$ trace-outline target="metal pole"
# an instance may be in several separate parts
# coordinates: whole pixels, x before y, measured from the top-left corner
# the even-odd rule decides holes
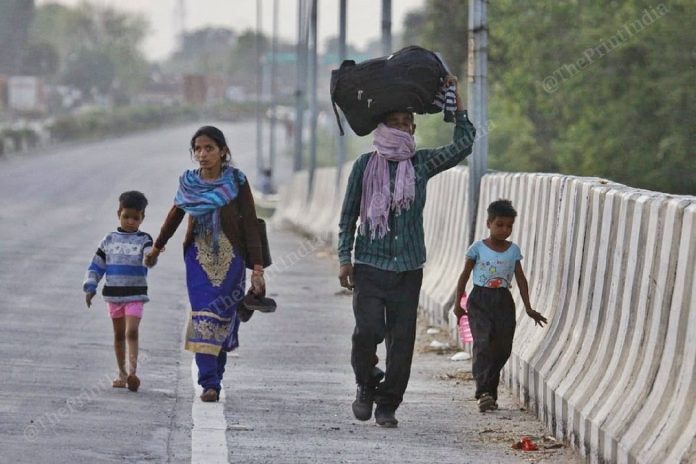
[[[186,32],[186,5],[185,0],[178,0],[175,15],[175,22],[174,24],[178,37],[177,37],[179,41],[183,42],[183,38]]]
[[[391,32],[392,20],[392,4],[391,0],[382,0],[382,43],[383,51],[384,55],[388,55],[392,53],[392,36]]]
[[[255,44],[257,72],[256,87],[257,98],[256,111],[256,161],[257,173],[260,174],[263,169],[264,162],[263,159],[263,121],[262,110],[263,88],[263,71],[261,59],[262,16],[262,0],[256,0],[256,39]]]
[[[346,59],[347,51],[346,38],[347,40],[346,24],[347,26],[347,0],[340,0],[339,15],[339,35],[338,50],[339,60],[343,61]]]
[[[273,0],[273,7],[272,44],[270,70],[270,108],[269,167],[271,175],[269,180],[271,191],[274,191],[273,182],[273,177],[275,173],[276,143],[276,125],[277,121],[276,108],[277,84],[277,58],[276,58],[278,46],[278,0]]]
[[[312,0],[311,19],[311,27],[310,31],[312,47],[310,57],[310,80],[311,78],[310,86],[311,90],[310,97],[310,151],[308,189],[308,193],[311,195],[314,185],[313,185],[315,173],[317,157],[317,126],[318,110],[317,93],[318,71],[317,15],[318,5],[318,0]]]
[[[482,177],[487,171],[488,138],[486,133],[488,129],[487,84],[487,53],[488,39],[487,16],[487,0],[469,0],[468,99],[469,115],[480,136],[476,140],[473,147],[473,151],[469,158],[469,185],[467,202],[469,215],[468,220],[470,228],[469,243],[473,242],[476,226],[477,210],[479,206],[479,191]]]
[[[338,52],[339,64],[343,62],[347,57],[347,51],[346,40],[347,34],[346,30],[347,18],[347,0],[340,0],[339,23],[339,33]],[[336,137],[337,143],[337,185],[339,185],[342,174],[342,168],[346,161],[347,155],[347,145],[346,136],[339,136]],[[343,125],[343,118],[341,115],[342,123]]]
[[[304,118],[306,103],[305,99],[307,74],[307,30],[305,18],[306,0],[298,0],[298,30],[296,52],[296,59],[297,69],[295,99],[294,144],[294,148],[293,171],[298,171],[302,169],[304,144],[303,145]]]

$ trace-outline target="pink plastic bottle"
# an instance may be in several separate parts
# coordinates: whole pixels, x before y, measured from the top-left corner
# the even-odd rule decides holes
[[[473,337],[470,328],[467,315],[463,315],[459,321],[459,334],[461,342],[464,344],[473,342]],[[465,292],[462,296],[460,303],[462,308],[467,308],[467,296]]]

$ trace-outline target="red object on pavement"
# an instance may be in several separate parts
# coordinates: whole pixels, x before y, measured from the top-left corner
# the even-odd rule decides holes
[[[521,450],[526,451],[538,451],[538,446],[528,437],[522,437],[520,441],[512,445],[512,448]]]

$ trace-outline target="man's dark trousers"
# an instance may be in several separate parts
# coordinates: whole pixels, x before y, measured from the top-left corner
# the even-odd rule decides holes
[[[354,269],[354,282],[353,307],[356,324],[352,339],[352,353],[351,360],[357,384],[369,385],[374,365],[377,345],[385,340],[387,353],[385,379],[377,388],[375,395],[375,403],[396,408],[401,402],[409,380],[415,339],[418,304],[423,273],[421,269],[402,272],[387,271],[363,264],[355,264]]]

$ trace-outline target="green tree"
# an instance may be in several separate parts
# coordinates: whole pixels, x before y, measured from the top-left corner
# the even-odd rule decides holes
[[[257,70],[257,60],[256,56],[257,36],[260,41],[260,53],[262,57],[271,50],[271,46],[269,38],[262,34],[258,35],[254,30],[246,30],[239,35],[234,47],[230,50],[229,59],[231,64],[229,75],[232,81],[237,85],[242,86],[252,92],[256,92]]]
[[[95,89],[102,93],[106,93],[111,89],[115,76],[114,66],[110,58],[102,52],[89,50],[83,50],[68,58],[64,79],[64,82],[81,90],[86,95],[90,95],[93,89]]]
[[[57,50],[61,60],[61,69],[63,65],[62,60],[72,52],[89,42],[82,36],[82,30],[83,16],[78,9],[65,6],[55,3],[48,3],[38,8],[31,26],[31,36],[34,41],[42,41],[51,43]]]
[[[413,13],[407,17],[407,31],[404,35],[403,45],[420,45],[437,52],[441,53],[453,74],[460,76],[463,80],[466,75],[466,67],[468,44],[468,9],[465,2],[457,2],[449,0],[427,0],[423,11],[419,13]]]
[[[434,51],[440,53],[447,64],[451,72],[459,77],[463,90],[466,80],[467,71],[466,67],[468,44],[468,9],[465,2],[455,2],[448,0],[426,0],[424,7],[420,10],[410,12],[405,19],[404,32],[400,40],[400,46],[418,45]],[[439,145],[445,143],[451,138],[452,130],[448,124],[442,124],[442,117],[434,115],[417,116],[417,133],[419,141],[425,145]],[[466,90],[461,92],[462,98],[467,99]]]
[[[60,58],[59,75],[74,77],[75,68],[79,63],[98,59],[105,63],[107,58],[111,64],[109,68],[115,73],[112,82],[128,93],[134,95],[148,80],[149,66],[140,50],[140,46],[148,31],[148,23],[143,17],[104,6],[99,6],[84,2],[77,7],[70,7],[50,3],[37,8],[30,35],[37,42],[48,42],[54,46]],[[68,67],[72,68],[68,74]]]
[[[577,175],[600,176],[632,186],[673,193],[696,194],[696,88],[693,84],[693,73],[696,68],[696,3],[692,0],[673,0],[667,3],[657,3],[641,0],[614,2],[563,0],[540,2],[529,0],[497,0],[489,3],[489,112],[492,128],[489,133],[489,164],[491,168],[510,171],[549,171]],[[436,39],[446,44],[464,44],[465,15],[449,11],[448,16],[454,23],[432,23],[426,20],[420,29],[421,44],[436,48]],[[418,126],[421,139],[426,144],[442,143],[450,134],[449,130],[428,130],[434,125],[432,117]],[[435,9],[436,1],[428,0],[423,14],[425,18],[441,15]]]
[[[54,74],[58,71],[59,63],[59,56],[57,50],[50,42],[30,42],[24,48],[22,59],[21,72],[26,75],[45,76],[49,76]]]
[[[223,74],[229,71],[230,65],[230,51],[235,47],[236,39],[236,34],[232,29],[216,27],[207,27],[184,34],[180,41],[179,48],[165,64],[165,68],[172,72],[183,73]]]
[[[689,1],[673,1],[667,6],[644,1],[630,1],[613,3],[561,1],[545,4],[507,0],[493,3],[490,14],[491,42],[491,120],[501,122],[499,133],[491,133],[491,165],[501,169],[548,170],[579,175],[599,176],[634,186],[675,193],[696,193],[696,180],[684,173],[696,171],[696,160],[694,156],[696,109],[690,102],[696,101],[696,94],[690,82],[696,63],[692,50],[696,47],[696,35],[690,26],[696,18],[696,3]],[[524,151],[518,151],[521,138]]]

